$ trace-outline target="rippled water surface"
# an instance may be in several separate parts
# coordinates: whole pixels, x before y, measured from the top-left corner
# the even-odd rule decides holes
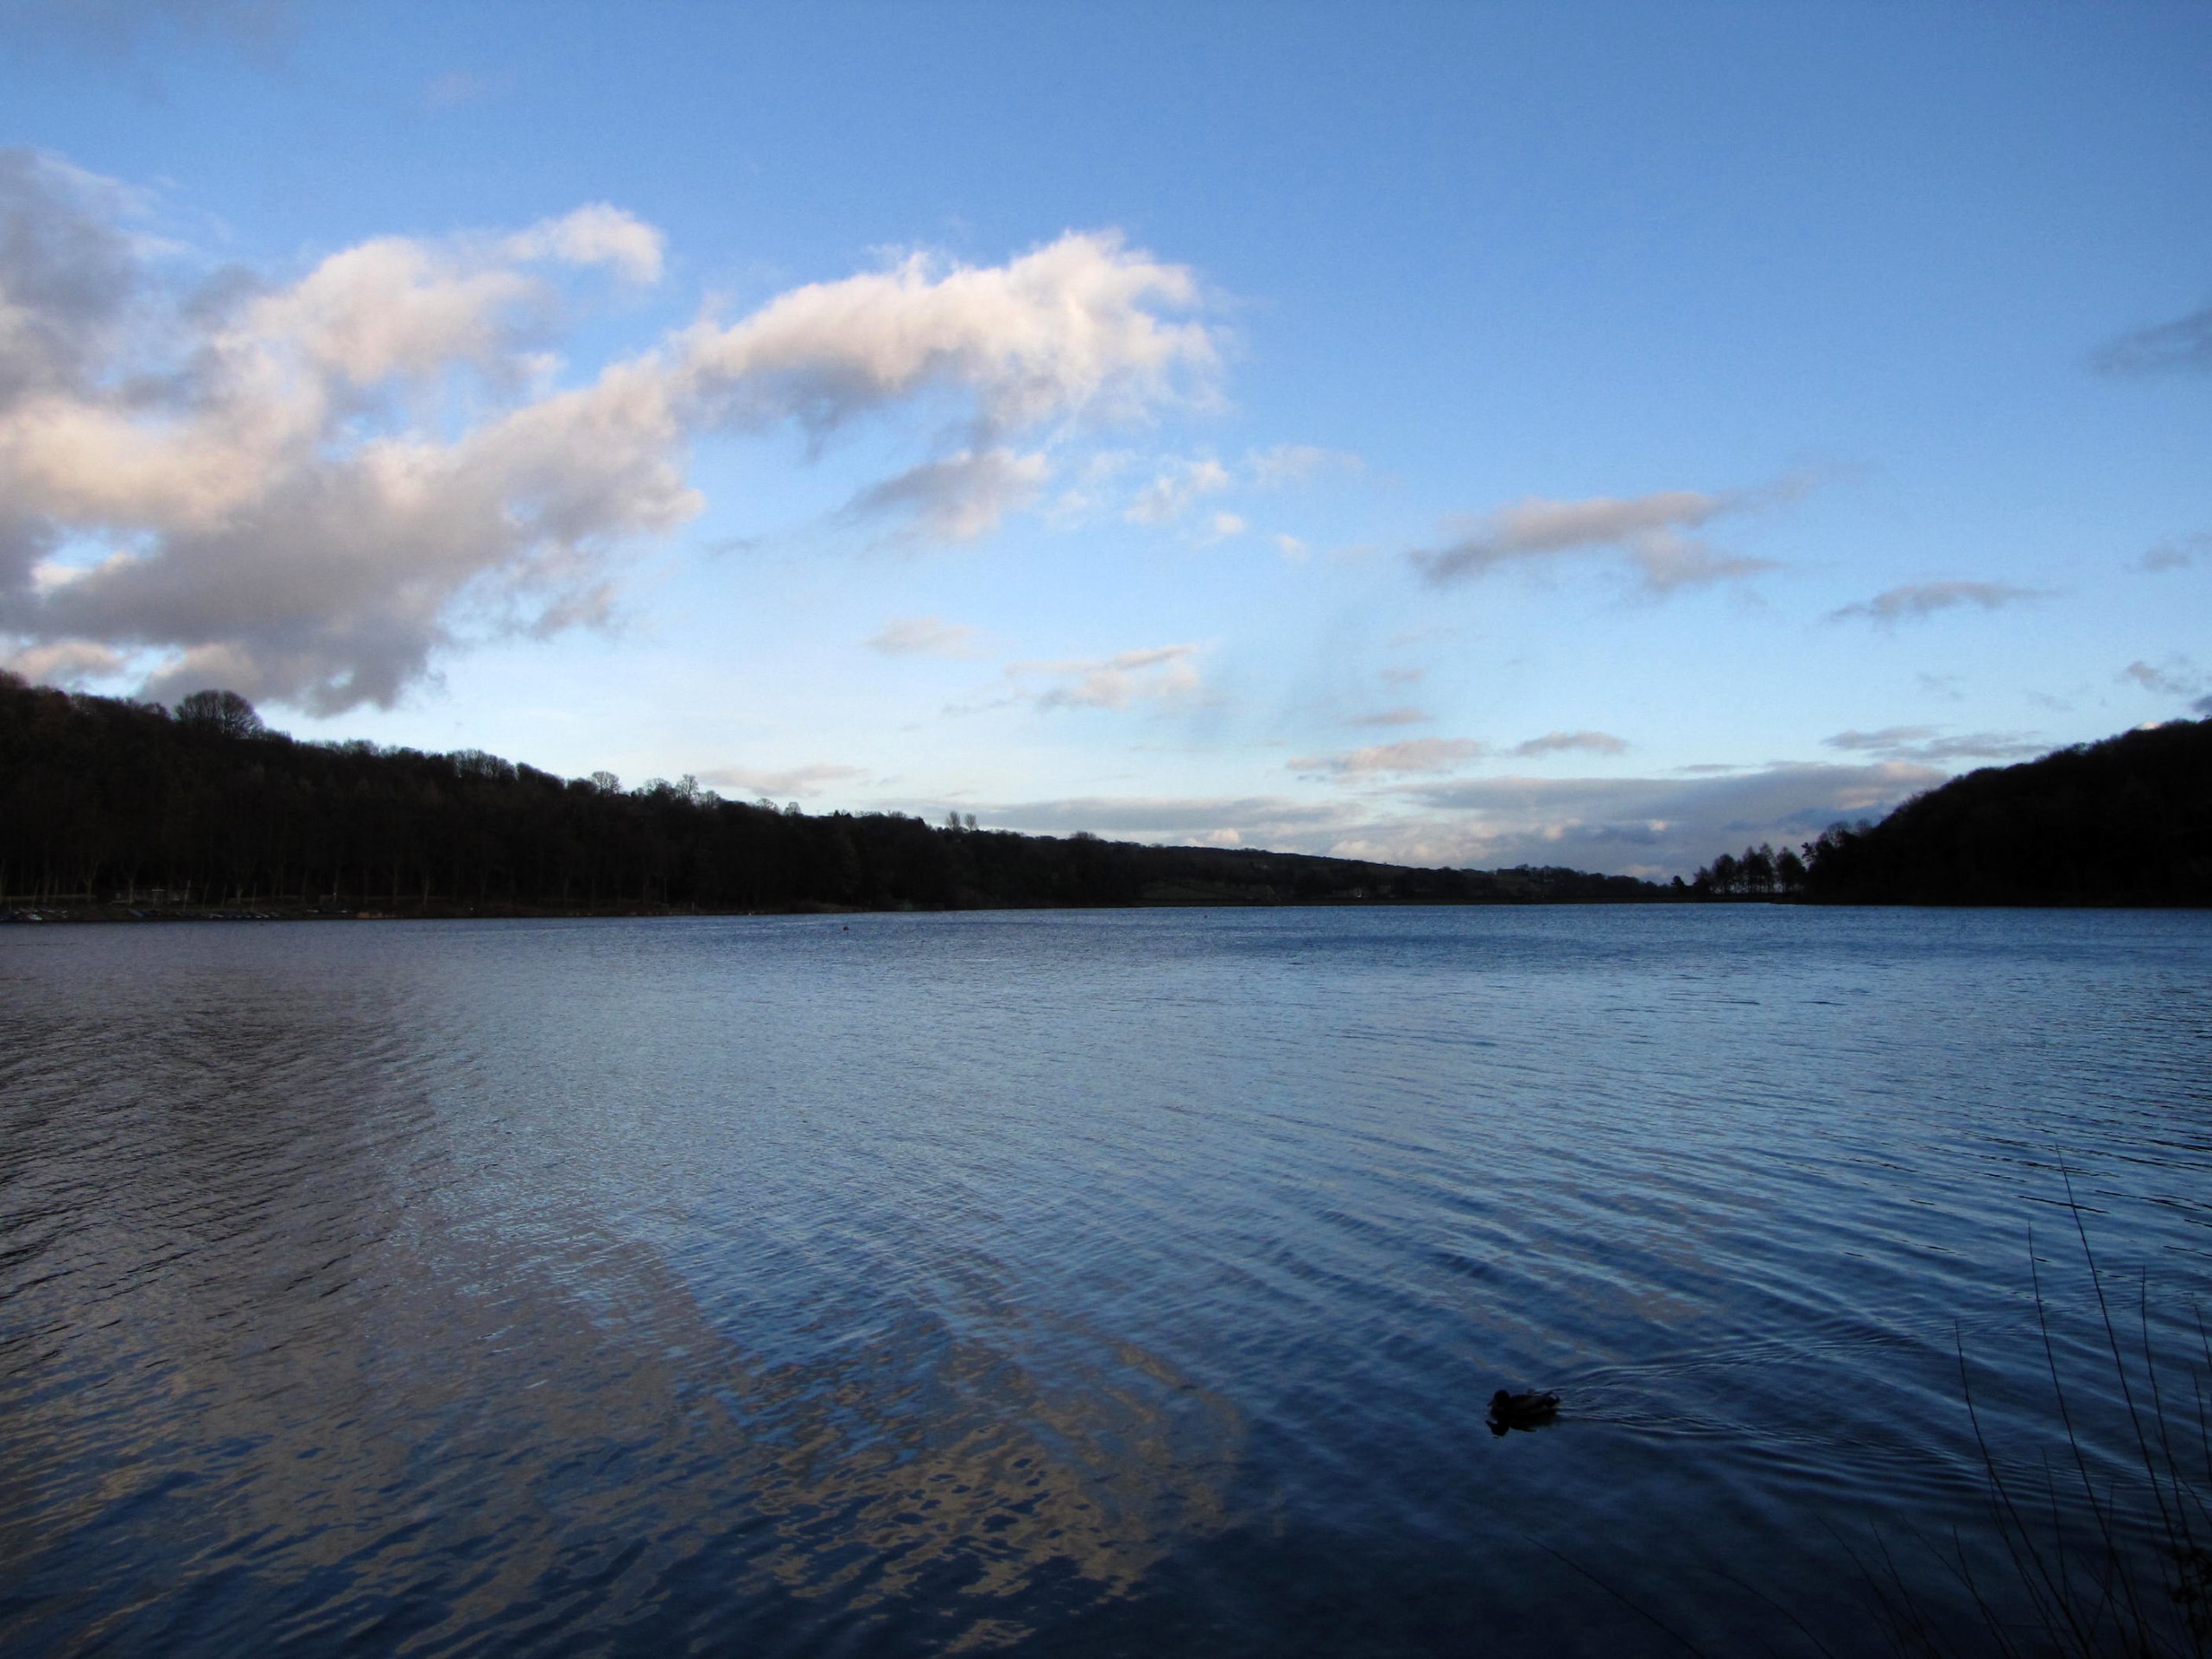
[[[1959,1398],[1962,1346],[1996,1455],[2032,1461],[2049,1443],[2049,1382],[2028,1280],[2031,1226],[2061,1364],[2092,1391],[2101,1342],[2059,1169],[2069,1168],[2099,1261],[2164,1340],[2212,1284],[2212,918],[2201,915],[1585,908],[10,929],[0,932],[0,1646],[11,1654],[498,1653],[1602,1654],[1677,1651],[1662,1624],[1714,1651],[1876,1652],[1886,1645],[1846,1546],[1885,1540],[1907,1568],[1955,1524],[1976,1551],[1983,1465]],[[1533,1383],[1566,1397],[1555,1427],[1494,1438],[1483,1419],[1491,1389]],[[2111,1419],[2084,1403],[2088,1456],[2125,1461]]]

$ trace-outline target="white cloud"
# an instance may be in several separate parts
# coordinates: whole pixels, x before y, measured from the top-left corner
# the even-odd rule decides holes
[[[559,385],[543,339],[559,311],[538,261],[602,266],[643,282],[662,267],[659,233],[613,207],[594,205],[505,238],[378,238],[335,252],[290,283],[241,278],[196,295],[178,290],[124,233],[129,193],[48,157],[0,150],[0,637],[29,646],[77,641],[156,658],[149,684],[214,683],[323,713],[395,701],[438,652],[489,632],[548,634],[607,618],[626,554],[696,516],[703,501],[686,480],[690,445],[700,435],[797,423],[819,443],[848,421],[915,398],[965,408],[938,461],[862,493],[868,509],[904,508],[931,534],[977,535],[1042,482],[1044,463],[996,440],[1141,414],[1168,399],[1205,395],[1216,359],[1207,328],[1164,315],[1194,303],[1194,279],[1103,234],[1072,234],[994,268],[950,266],[916,255],[887,270],[793,289],[729,325],[704,320],[576,385]]]
[[[1529,497],[1460,525],[1456,537],[1441,549],[1417,550],[1410,556],[1434,583],[1478,578],[1510,564],[1530,564],[1574,556],[1622,555],[1646,589],[1657,594],[1711,583],[1774,568],[1770,561],[1730,554],[1688,534],[1715,518],[1793,499],[1808,486],[1801,480],[1786,480],[1761,489],[1714,493],[1671,490],[1630,499],[1598,498],[1568,501]]]
[[[1940,764],[1965,760],[2020,760],[2043,753],[2050,747],[2031,734],[2013,732],[1986,732],[1946,736],[1926,726],[1896,726],[1867,732],[1848,730],[1821,740],[1824,746],[1850,752],[1877,755],[1886,760]]]
[[[1293,771],[1342,778],[1362,778],[1450,772],[1489,752],[1486,745],[1470,740],[1423,738],[1363,747],[1336,754],[1294,758],[1286,764]]]
[[[578,265],[607,264],[615,269],[628,281],[644,285],[658,282],[664,270],[664,238],[662,232],[611,204],[597,203],[581,207],[560,218],[544,220],[508,239],[505,249],[511,257],[522,261],[551,258]]]
[[[231,359],[233,397],[255,398],[261,407],[240,410],[242,415],[305,421],[324,415],[334,395],[393,379],[427,380],[461,365],[488,372],[515,368],[522,314],[545,292],[520,270],[407,238],[385,236],[330,256],[297,283],[257,298],[213,346]],[[276,382],[289,371],[305,371],[324,383],[298,391],[291,408],[283,407]]]
[[[1209,375],[1217,361],[1211,334],[1200,323],[1167,321],[1159,309],[1189,308],[1198,298],[1192,273],[1127,248],[1116,233],[1071,233],[998,267],[964,268],[915,253],[889,270],[791,289],[726,329],[702,322],[679,340],[685,376],[721,420],[758,425],[791,417],[820,435],[857,416],[934,389],[960,390],[972,399],[977,442],[1057,420],[1135,416],[1178,396],[1178,374]]]
[[[1624,753],[1630,746],[1624,740],[1603,732],[1583,730],[1570,732],[1553,732],[1524,741],[1514,747],[1510,753],[1516,757],[1535,758],[1555,753],[1576,752],[1612,755]]]
[[[1226,512],[1216,512],[1208,521],[1206,539],[1211,543],[1230,539],[1243,535],[1248,528],[1247,521],[1236,514]]]
[[[1163,471],[1133,499],[1125,515],[1131,522],[1154,525],[1166,524],[1182,518],[1200,498],[1228,489],[1232,481],[1228,471],[1216,460],[1203,458],[1178,463]]]
[[[969,658],[981,653],[981,632],[970,625],[951,623],[933,615],[893,619],[866,642],[871,648],[887,655]]]
[[[1283,556],[1294,562],[1303,562],[1308,557],[1310,550],[1307,543],[1300,538],[1287,534],[1277,534],[1273,538],[1274,545]]]
[[[1946,609],[1969,607],[1993,611],[2017,603],[2045,596],[2037,592],[1996,583],[1969,581],[1942,581],[1900,586],[1885,591],[1868,601],[1853,603],[1830,613],[1830,620],[1860,619],[1889,625],[1901,620],[1923,618]]]
[[[696,774],[702,782],[719,789],[741,791],[757,797],[789,798],[811,798],[834,785],[866,775],[861,768],[840,765],[819,764],[788,769],[758,769],[730,766],[706,769]]]
[[[31,683],[72,688],[90,680],[111,677],[124,672],[127,667],[123,657],[108,647],[89,641],[71,640],[32,646],[0,657],[0,666]]]
[[[1205,689],[1197,664],[1199,646],[1180,644],[1129,651],[1099,659],[1021,663],[1008,665],[1007,676],[1022,688],[1016,697],[1041,709],[1123,709],[1144,702],[1171,705],[1193,701]]]

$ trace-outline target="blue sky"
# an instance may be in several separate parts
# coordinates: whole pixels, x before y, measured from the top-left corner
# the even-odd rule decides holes
[[[810,6],[16,4],[0,6],[0,656],[36,678],[143,696],[231,683],[297,734],[496,751],[564,774],[695,775],[728,794],[1068,830],[1483,865],[1538,861],[1659,874],[1879,810],[1951,772],[2212,708],[2212,9],[2182,7]]]

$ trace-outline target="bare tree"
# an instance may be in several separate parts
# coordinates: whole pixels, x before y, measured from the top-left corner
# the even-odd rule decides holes
[[[209,729],[226,737],[251,737],[263,734],[264,723],[248,699],[231,690],[205,689],[188,695],[176,704],[175,715],[180,721]]]

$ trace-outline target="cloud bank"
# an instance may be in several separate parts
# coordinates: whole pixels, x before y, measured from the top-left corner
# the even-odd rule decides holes
[[[552,633],[607,618],[626,556],[702,510],[685,473],[701,436],[798,426],[817,448],[849,424],[892,407],[950,399],[961,412],[933,460],[862,493],[856,511],[906,513],[924,534],[955,540],[982,534],[1041,486],[1048,463],[1011,440],[1140,415],[1198,388],[1217,363],[1208,329],[1173,315],[1196,302],[1193,277],[1103,234],[1070,234],[996,267],[958,267],[916,254],[886,270],[794,289],[728,325],[709,316],[572,385],[544,347],[581,274],[650,285],[664,269],[659,232],[604,203],[505,235],[376,238],[332,255],[290,282],[234,271],[194,282],[130,233],[130,193],[48,156],[0,151],[0,632],[14,647],[155,658],[147,688],[158,696],[216,683],[322,714],[395,701],[442,649],[487,632]]]
[[[1779,765],[1716,778],[1588,779],[1497,779],[1411,784],[1394,791],[1407,810],[1382,813],[1366,798],[1311,802],[1275,796],[1206,798],[1086,798],[998,804],[988,809],[992,823],[1046,834],[1085,830],[1103,835],[1182,844],[1253,845],[1415,865],[1496,868],[1533,862],[1656,878],[1692,872],[1719,853],[1763,841],[1782,845],[1810,839],[1833,823],[1878,817],[1949,775],[1932,767],[1887,761],[1875,765]]]

